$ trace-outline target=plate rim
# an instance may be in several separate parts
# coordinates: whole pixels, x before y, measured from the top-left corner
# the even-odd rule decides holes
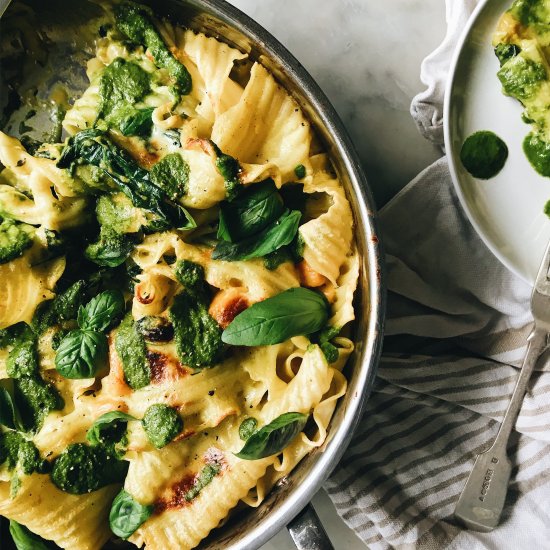
[[[446,81],[443,108],[443,118],[444,146],[452,182],[460,203],[471,224],[482,241],[496,258],[510,271],[531,287],[535,281],[525,273],[518,269],[516,265],[503,254],[497,245],[493,243],[477,220],[463,191],[457,168],[457,160],[452,150],[450,113],[452,106],[453,89],[457,72],[457,68],[467,42],[481,14],[493,0],[481,0],[470,16],[464,29],[460,36],[452,56]]]

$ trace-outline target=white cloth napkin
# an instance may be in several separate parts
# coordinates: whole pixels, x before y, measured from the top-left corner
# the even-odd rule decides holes
[[[340,515],[372,549],[546,549],[550,549],[550,374],[543,356],[532,379],[508,450],[514,467],[500,527],[487,535],[463,529],[453,518],[454,506],[478,454],[492,442],[510,397],[532,325],[529,303],[531,288],[504,267],[485,246],[469,222],[455,195],[445,157],[422,172],[379,213],[387,262],[388,304],[385,345],[377,380],[354,439],[326,487]],[[422,64],[421,77],[428,89],[413,100],[411,112],[424,136],[442,145],[442,105],[446,78],[453,49],[476,2],[472,0],[447,0],[448,33],[443,43]]]

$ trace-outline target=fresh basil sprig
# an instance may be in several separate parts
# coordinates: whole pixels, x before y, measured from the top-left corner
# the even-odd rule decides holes
[[[111,506],[109,517],[110,528],[115,535],[123,539],[130,537],[152,514],[154,509],[154,505],[143,505],[133,499],[131,495],[123,489],[115,498]]]
[[[107,341],[105,335],[99,332],[88,330],[73,330],[62,340],[57,351],[55,361],[56,369],[63,377],[71,379],[82,379],[95,377],[100,362],[106,358],[107,354]]]
[[[112,429],[115,428],[117,423],[126,423],[132,420],[137,420],[136,418],[126,413],[119,411],[112,411],[102,415],[96,419],[93,425],[87,430],[86,438],[91,445],[98,445],[103,442],[105,434]]]
[[[273,180],[269,179],[263,182],[250,186],[231,202],[225,201],[220,204],[220,210],[218,234],[218,238],[232,243],[252,236],[277,220],[285,210],[282,199],[278,192]]]
[[[292,242],[298,230],[301,214],[299,211],[286,211],[278,218],[276,222],[270,225],[255,235],[234,243],[228,242],[223,240],[218,243],[212,254],[213,259],[233,261],[244,260],[261,257],[271,253]]]
[[[107,357],[107,340],[103,331],[107,330],[123,314],[125,305],[122,293],[116,290],[109,290],[103,292],[92,299],[85,306],[81,305],[78,310],[77,321],[80,328],[69,332],[61,341],[57,349],[55,360],[56,369],[64,378],[77,379],[82,379],[95,377],[99,366]]]
[[[254,304],[235,317],[235,318],[222,334],[222,341],[228,344],[248,346],[270,345],[280,343],[294,336],[310,334],[319,330],[325,326],[328,316],[328,303],[322,294],[302,287],[289,289],[273,297]]]
[[[125,305],[124,298],[121,292],[117,290],[108,290],[101,293],[88,302],[88,304],[79,308],[77,321],[82,330],[103,331],[107,330],[112,323],[120,319],[124,311]]]
[[[10,519],[9,528],[10,533],[17,550],[51,550],[55,548],[58,548],[54,543],[46,541],[39,536],[33,533],[24,526]]]
[[[308,415],[295,412],[289,412],[281,415],[265,426],[251,435],[247,440],[240,452],[235,455],[239,458],[246,460],[256,460],[277,454],[283,450],[303,429],[308,419]]]

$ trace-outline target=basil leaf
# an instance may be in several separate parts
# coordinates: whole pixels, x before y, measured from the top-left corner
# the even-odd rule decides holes
[[[256,419],[252,417],[249,417],[242,421],[239,427],[239,435],[240,439],[244,441],[248,440],[255,431],[258,423]]]
[[[298,230],[301,214],[299,211],[287,211],[273,224],[263,230],[256,235],[248,238],[236,243],[231,243],[223,240],[218,243],[212,254],[212,259],[235,261],[240,260],[246,260],[261,257],[271,253],[292,242]]]
[[[220,211],[218,238],[231,242],[242,240],[257,233],[278,219],[283,213],[285,208],[273,180],[269,179],[263,182],[250,186],[231,202],[221,202]]]
[[[308,415],[295,412],[290,412],[281,415],[249,437],[241,451],[234,456],[246,460],[256,460],[277,454],[283,450],[303,429],[308,419]]]
[[[8,428],[16,429],[17,420],[15,406],[11,395],[6,388],[0,387],[0,424]]]
[[[58,547],[52,541],[46,541],[39,536],[33,533],[24,526],[10,519],[9,526],[9,530],[14,543],[17,550],[50,550]]]
[[[149,108],[139,109],[133,114],[124,118],[120,121],[119,128],[121,132],[124,136],[132,136],[149,137],[150,135],[153,124],[152,117],[153,107],[147,107]]]
[[[117,427],[117,424],[122,423],[126,424],[129,420],[137,420],[136,418],[126,413],[119,411],[112,411],[102,415],[96,419],[93,425],[87,430],[86,438],[91,445],[98,445],[104,443],[107,435]]]
[[[85,306],[80,306],[78,313],[78,323],[81,329],[85,330],[100,331],[105,331],[112,323],[117,321],[122,316],[125,306],[125,302],[122,293],[118,290],[107,290],[96,296]]]
[[[131,495],[123,489],[115,498],[111,506],[109,517],[110,528],[115,535],[123,539],[130,537],[152,514],[154,509],[154,505],[143,505],[133,499]]]
[[[56,368],[59,373],[66,378],[73,379],[83,379],[95,377],[99,365],[107,357],[107,340],[104,334],[95,331],[85,330],[73,330],[62,340],[56,354],[55,361]]]
[[[235,317],[222,334],[222,341],[228,344],[249,346],[270,345],[280,343],[294,336],[311,334],[323,328],[328,318],[328,305],[325,298],[320,293],[304,288],[298,287],[289,289],[273,297],[254,304]]]

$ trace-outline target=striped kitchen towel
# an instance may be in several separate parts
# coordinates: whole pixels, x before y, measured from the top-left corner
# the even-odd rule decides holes
[[[514,467],[501,524],[494,532],[485,534],[465,530],[452,518],[455,504],[474,463],[475,456],[492,442],[510,397],[532,325],[529,303],[531,288],[505,268],[483,244],[463,212],[453,188],[446,161],[444,157],[423,172],[380,212],[380,223],[387,256],[388,310],[384,349],[374,389],[368,401],[362,421],[343,459],[325,486],[340,515],[372,549],[550,549],[550,374],[545,355],[539,361],[510,441],[509,454]],[[441,108],[446,72],[458,32],[476,2],[447,0],[449,31],[443,44],[422,64],[422,76],[429,89],[414,100],[411,111],[425,136],[441,144]]]

